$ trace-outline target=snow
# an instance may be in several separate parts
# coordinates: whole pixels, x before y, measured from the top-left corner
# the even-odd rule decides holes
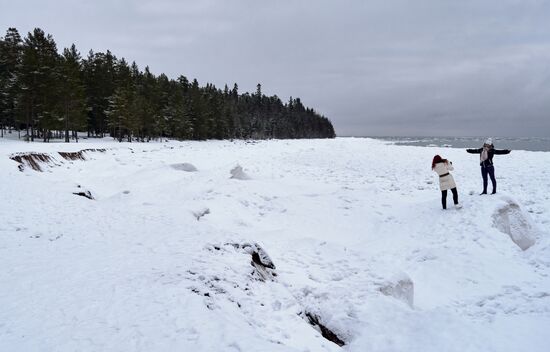
[[[550,184],[550,153],[515,151],[506,156],[494,156],[499,193],[480,197],[481,178],[477,159],[462,149],[398,146],[371,139],[338,138],[334,140],[300,140],[119,143],[108,140],[83,140],[79,143],[28,143],[0,139],[0,268],[0,351],[420,351],[547,351],[550,340]],[[435,153],[452,160],[462,209],[442,210],[436,176],[429,167]],[[41,163],[42,173],[25,166],[21,172],[11,155],[30,152],[47,154],[52,160]],[[346,344],[342,347],[322,337],[320,327],[310,325],[307,315],[314,316]],[[84,149],[107,149],[86,154],[86,160],[66,160],[57,152],[77,152]],[[88,191],[94,200],[73,194]]]

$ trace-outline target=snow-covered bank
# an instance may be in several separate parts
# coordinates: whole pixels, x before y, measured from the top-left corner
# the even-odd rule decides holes
[[[460,149],[393,146],[371,139],[340,138],[335,140],[174,142],[143,144],[88,140],[78,144],[49,144],[0,141],[0,267],[0,351],[164,351],[169,350],[226,351],[546,351],[550,338],[550,229],[550,153],[514,151],[509,156],[495,157],[499,195],[479,197],[481,182],[477,158]],[[431,159],[436,152],[453,161],[462,209],[441,211],[436,176],[430,169]],[[41,173],[26,167],[21,173],[11,155],[24,152],[46,153],[54,159]],[[269,255],[275,269],[253,266],[251,245],[257,244]],[[342,348],[324,338],[310,323],[313,316],[346,343]],[[85,160],[66,160],[57,152],[74,152],[84,149],[106,149],[105,153],[88,153]],[[523,235],[535,241],[524,251],[516,242]],[[93,200],[73,194],[89,190]]]

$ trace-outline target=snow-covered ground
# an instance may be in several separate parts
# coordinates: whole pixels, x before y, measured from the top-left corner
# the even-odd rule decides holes
[[[126,143],[85,140],[78,144],[0,141],[0,351],[498,351],[549,351],[550,337],[550,153],[515,151],[506,156],[494,156],[499,193],[493,196],[479,196],[481,180],[477,157],[460,149],[398,146],[371,139],[339,138],[335,140],[301,140]],[[442,210],[436,176],[429,167],[436,152],[453,161],[462,209]],[[30,151],[48,154],[52,159],[40,173],[26,166],[21,172],[10,156]],[[84,154],[87,160],[66,161],[58,152],[74,152],[87,148],[106,148],[105,152],[91,151]],[[335,333],[345,344],[343,348],[325,339],[310,317]],[[252,254],[261,252],[260,247],[269,255],[276,269],[252,263]],[[94,200],[72,194],[89,191]]]

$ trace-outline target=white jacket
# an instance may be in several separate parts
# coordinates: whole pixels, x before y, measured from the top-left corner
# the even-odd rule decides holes
[[[454,170],[451,162],[445,163],[447,162],[441,162],[436,164],[433,170],[439,175],[440,188],[442,191],[451,189],[456,187],[454,179],[449,172]],[[441,177],[441,175],[445,175],[446,174],[448,175]]]

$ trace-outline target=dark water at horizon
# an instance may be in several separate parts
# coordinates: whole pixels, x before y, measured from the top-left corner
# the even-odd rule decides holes
[[[386,137],[366,137],[390,142],[397,145],[420,146],[440,147],[459,148],[480,148],[483,144],[486,138],[484,137],[395,137],[390,136]],[[496,149],[503,149],[550,152],[550,137],[492,137],[494,145]]]

